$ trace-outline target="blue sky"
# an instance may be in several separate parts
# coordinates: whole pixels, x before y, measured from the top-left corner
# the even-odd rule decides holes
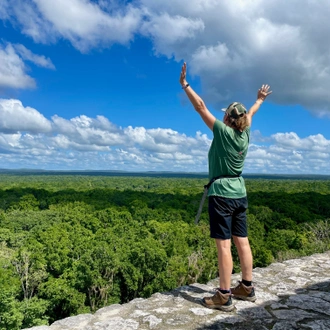
[[[182,63],[187,62],[189,83],[201,95],[209,109],[221,120],[223,115],[219,110],[234,101],[241,101],[248,108],[254,103],[258,88],[264,83],[270,84],[273,92],[253,119],[251,142],[244,173],[261,173],[330,174],[330,92],[330,46],[327,42],[330,30],[330,3],[325,0],[314,1],[254,0],[240,1],[190,0],[174,1],[56,0],[1,0],[0,8],[0,167],[11,169],[22,168],[60,170],[86,170],[169,171],[207,172],[207,153],[213,136],[189,103],[178,82]]]

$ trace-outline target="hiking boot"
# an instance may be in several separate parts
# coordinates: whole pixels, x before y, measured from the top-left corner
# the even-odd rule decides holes
[[[234,298],[238,298],[239,299],[253,302],[256,301],[256,297],[254,287],[252,286],[245,286],[240,280],[238,284],[236,287],[232,288],[231,287],[231,292]]]
[[[217,291],[212,297],[206,297],[202,299],[202,304],[206,307],[214,309],[218,309],[224,311],[231,311],[235,308],[233,304],[232,305],[231,293],[223,294],[218,290]]]

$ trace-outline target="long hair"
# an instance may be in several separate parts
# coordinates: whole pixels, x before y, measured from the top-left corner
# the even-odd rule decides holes
[[[242,113],[244,114],[238,115],[240,116],[236,119],[232,117],[229,116],[228,120],[232,128],[234,128],[240,131],[243,131],[249,126],[247,118],[246,113]]]

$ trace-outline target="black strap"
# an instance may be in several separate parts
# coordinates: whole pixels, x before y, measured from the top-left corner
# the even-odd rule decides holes
[[[214,178],[210,180],[208,184],[204,185],[204,190],[203,194],[199,207],[197,214],[195,218],[195,224],[198,224],[200,216],[202,211],[203,205],[207,195],[209,187],[211,186],[213,182],[219,179],[224,178],[234,178],[239,177],[242,175],[231,176],[227,175],[229,176],[222,175],[224,176],[220,176],[214,177]]]
[[[204,188],[209,189],[209,188],[212,184],[215,181],[222,178],[237,178],[241,176],[241,174],[237,175],[224,175],[215,177],[211,179],[208,183],[209,184],[204,185]]]

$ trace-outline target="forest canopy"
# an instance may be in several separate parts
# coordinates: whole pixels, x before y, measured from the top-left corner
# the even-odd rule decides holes
[[[167,291],[194,282],[205,283],[218,276],[215,244],[209,237],[207,206],[205,202],[199,225],[193,224],[207,177],[185,177],[74,175],[28,175],[0,174],[0,329],[18,329],[48,324],[68,316],[95,311],[104,306],[116,303],[125,303],[137,297],[148,297],[155,292]],[[330,249],[330,180],[246,178],[249,205],[248,216],[249,236],[254,257],[254,267],[264,267],[275,261],[279,261],[325,251]],[[238,256],[233,248],[234,272],[239,271]]]

